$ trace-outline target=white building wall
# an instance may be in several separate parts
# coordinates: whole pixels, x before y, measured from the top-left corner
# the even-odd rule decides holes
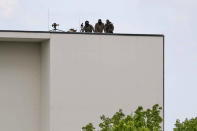
[[[140,105],[149,108],[156,104],[163,106],[163,37],[131,36],[98,35],[84,35],[76,34],[78,35],[68,34],[64,35],[56,34],[51,35],[51,106],[52,104],[51,113],[51,131],[63,131],[68,130],[72,131],[82,130],[80,128],[90,122],[98,125],[99,117],[102,114],[111,115],[121,108],[128,113],[135,110]]]
[[[49,40],[47,40],[41,43],[41,100],[40,98],[41,104],[41,116],[40,114],[41,120],[41,127],[40,131],[50,131],[50,45]]]
[[[99,120],[99,116],[103,114],[111,116],[121,107],[127,114],[135,110],[140,104],[146,108],[150,107],[155,104],[163,105],[163,36],[134,36],[130,35],[126,36],[116,35],[93,35],[75,34],[53,33],[15,32],[0,32],[0,104],[2,108],[0,108],[0,130],[7,131],[50,131],[81,130],[81,127],[90,122],[97,124]]]
[[[18,42],[4,42],[0,41],[0,131],[40,131],[40,77],[40,43]]]

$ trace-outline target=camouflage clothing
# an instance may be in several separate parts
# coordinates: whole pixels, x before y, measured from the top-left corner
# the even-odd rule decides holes
[[[104,31],[107,33],[113,33],[114,29],[114,25],[110,22],[109,21],[105,24]]]
[[[102,23],[96,23],[95,28],[95,32],[102,33],[104,29],[104,23],[100,22]]]
[[[82,32],[94,32],[94,30],[93,26],[89,24],[90,25],[85,25],[82,30]]]

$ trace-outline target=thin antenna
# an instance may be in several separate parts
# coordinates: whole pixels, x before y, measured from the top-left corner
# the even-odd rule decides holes
[[[50,11],[48,7],[48,32],[50,29],[49,25],[50,23]]]
[[[80,24],[81,24],[80,21],[80,16],[78,19],[79,24],[78,22],[79,33],[80,31],[80,27],[81,29]]]

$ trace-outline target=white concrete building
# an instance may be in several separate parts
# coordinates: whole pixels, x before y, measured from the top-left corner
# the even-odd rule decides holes
[[[164,105],[164,35],[158,35],[122,34],[92,34],[47,32],[25,31],[0,31],[0,131],[81,131],[81,127],[90,122],[97,124],[99,121],[99,116],[103,114],[110,116],[121,108],[124,112],[129,113],[134,110],[140,105],[149,108],[155,104]]]

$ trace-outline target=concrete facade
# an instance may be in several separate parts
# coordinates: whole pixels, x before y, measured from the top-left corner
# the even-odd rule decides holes
[[[127,113],[135,110],[140,105],[146,108],[150,108],[154,104],[164,105],[164,48],[164,37],[161,35],[127,35],[115,34],[111,35],[95,34],[65,33],[33,32],[22,32],[0,31],[0,98],[0,103],[3,108],[0,109],[0,122],[4,126],[0,126],[0,130],[9,131],[13,130],[18,131],[50,131],[81,130],[81,127],[90,122],[97,124],[99,121],[99,116],[103,114],[110,116],[120,108]]]

